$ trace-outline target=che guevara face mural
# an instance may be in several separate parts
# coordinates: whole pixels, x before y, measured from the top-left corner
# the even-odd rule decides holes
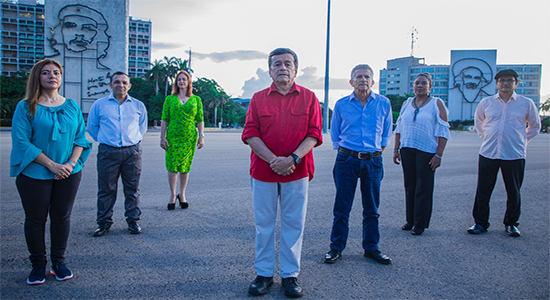
[[[77,4],[75,5],[67,5],[60,10],[58,16],[58,22],[56,26],[50,28],[51,37],[47,39],[53,51],[52,57],[59,55],[62,50],[66,55],[80,55],[84,57],[94,57],[97,61],[97,68],[104,68],[109,69],[101,62],[108,54],[108,49],[110,45],[110,37],[107,33],[109,26],[104,16],[98,11],[87,6]]]

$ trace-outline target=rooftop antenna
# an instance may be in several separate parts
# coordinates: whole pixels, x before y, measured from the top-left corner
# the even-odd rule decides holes
[[[418,32],[414,26],[413,25],[411,32],[411,51],[410,56],[413,57],[414,55],[414,45],[415,43],[418,39],[417,34],[418,36]]]

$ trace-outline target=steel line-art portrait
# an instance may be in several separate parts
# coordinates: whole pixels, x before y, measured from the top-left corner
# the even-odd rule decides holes
[[[483,60],[475,58],[467,58],[465,59],[461,59],[455,62],[452,67],[453,81],[452,89],[458,88],[462,95],[464,100],[470,103],[479,102],[484,97],[491,94],[483,89],[492,82],[493,72],[488,63]]]
[[[88,59],[92,58],[96,60],[96,69],[111,69],[103,64],[102,60],[107,57],[110,44],[110,37],[107,33],[109,26],[103,14],[96,10],[84,5],[76,4],[74,5],[67,5],[60,10],[58,16],[58,22],[56,26],[50,28],[51,37],[47,39],[53,52],[49,57],[54,57],[60,55],[63,50],[64,57],[80,57],[83,59]]]

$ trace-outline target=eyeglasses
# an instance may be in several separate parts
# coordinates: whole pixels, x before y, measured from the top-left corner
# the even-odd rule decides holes
[[[499,79],[498,82],[501,83],[513,83],[517,80],[513,79]]]

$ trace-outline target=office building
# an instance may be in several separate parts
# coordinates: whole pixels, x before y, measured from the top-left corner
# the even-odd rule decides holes
[[[128,73],[130,77],[144,77],[146,72],[150,69],[151,55],[151,35],[152,25],[151,21],[146,21],[134,19],[130,16],[129,21],[128,61]]]
[[[36,1],[24,1],[20,0],[18,4],[12,1],[5,1],[1,2],[1,21],[0,25],[1,39],[1,74],[8,76],[15,76],[20,72],[26,73],[30,71],[35,62],[44,58],[44,5],[36,4]]]
[[[414,77],[420,73],[427,72],[431,74],[434,83],[430,94],[445,101],[449,109],[449,120],[472,120],[479,101],[486,96],[495,94],[497,90],[494,82],[494,74],[503,69],[513,69],[518,73],[521,80],[516,90],[517,93],[533,99],[537,105],[540,105],[540,89],[542,65],[526,64],[522,65],[512,64],[496,64],[497,50],[451,50],[451,63],[447,65],[427,65],[424,58],[406,57],[388,60],[386,68],[380,70],[380,77],[379,90],[382,95],[413,95],[413,85]]]

